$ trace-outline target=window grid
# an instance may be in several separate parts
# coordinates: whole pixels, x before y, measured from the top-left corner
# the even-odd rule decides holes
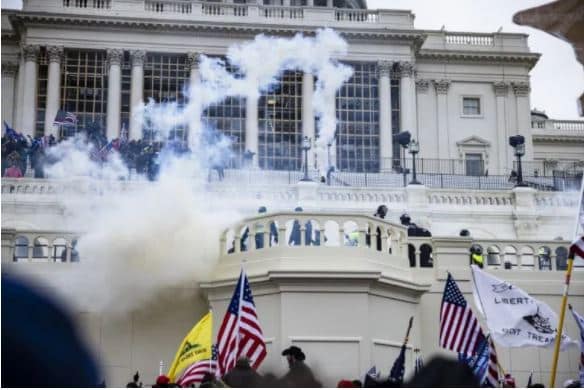
[[[123,60],[121,63],[121,106],[120,110],[121,122],[120,133],[122,137],[128,137],[129,133],[131,106],[131,77],[132,67],[129,52],[124,52]]]
[[[37,84],[37,100],[36,119],[34,135],[35,137],[44,135],[45,114],[47,101],[48,79],[48,58],[46,48],[42,47],[40,49]]]
[[[107,102],[107,93],[108,87],[106,78],[107,66],[105,51],[79,50],[65,50],[64,71],[62,77],[61,106],[63,110],[76,114],[79,123],[74,127],[62,127],[62,136],[69,136],[93,122],[98,123],[102,129],[105,129]]]
[[[184,88],[190,77],[187,65],[187,54],[170,54],[148,53],[145,60],[144,67],[144,101],[147,102],[152,99],[157,103],[164,103],[177,102],[179,106],[184,106],[187,99],[184,93]],[[185,125],[177,125],[169,134],[169,139],[186,139],[187,135],[187,130]],[[156,129],[152,128],[152,125],[146,122],[144,125],[143,134],[144,139],[149,140],[154,140],[156,136]]]
[[[299,71],[286,71],[280,78],[279,82],[271,91],[262,94],[258,102],[259,111],[258,115],[259,121],[259,166],[264,169],[285,170],[299,170],[302,165],[301,151],[302,141],[302,84],[303,74]]]
[[[463,115],[481,115],[480,100],[480,98],[476,97],[464,97],[463,100]]]
[[[391,79],[390,83],[391,89],[391,101],[392,105],[391,109],[392,121],[392,136],[397,135],[400,131],[401,126],[400,123],[401,117],[400,96],[400,82],[398,70],[398,64],[396,63],[393,68],[391,75]],[[401,147],[397,142],[393,142],[393,148],[392,152],[393,160],[393,166],[396,167],[401,166],[400,153],[402,152]]]
[[[233,157],[226,166],[230,168],[238,168],[242,166],[245,149],[245,130],[246,108],[245,97],[230,96],[221,102],[210,106],[203,112],[202,118],[203,124],[222,133],[231,139]],[[231,73],[235,73],[236,69],[226,63],[226,69]]]
[[[353,75],[342,87],[337,94],[336,102],[338,125],[337,150],[337,168],[342,171],[361,172],[374,172],[379,171],[380,164],[379,159],[379,99],[377,65],[372,63],[350,63],[354,71]]]

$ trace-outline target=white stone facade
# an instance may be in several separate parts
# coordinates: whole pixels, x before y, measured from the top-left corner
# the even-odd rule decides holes
[[[374,363],[386,373],[398,353],[409,316],[416,316],[406,361],[407,375],[412,374],[414,348],[420,348],[425,359],[438,352],[438,313],[446,271],[452,272],[471,302],[467,250],[473,242],[498,251],[491,254],[504,261],[489,270],[523,288],[558,311],[564,273],[556,267],[556,251],[568,245],[579,200],[576,192],[552,192],[527,188],[489,189],[486,174],[475,189],[421,186],[393,186],[371,174],[365,180],[379,179],[379,185],[351,186],[292,183],[288,172],[227,170],[225,182],[208,185],[216,202],[238,198],[248,205],[240,210],[243,215],[254,215],[258,205],[266,205],[274,214],[241,220],[234,230],[277,221],[282,236],[286,236],[286,224],[297,218],[334,222],[339,229],[333,233],[341,244],[346,222],[356,222],[360,233],[357,247],[342,246],[298,247],[281,246],[228,254],[226,250],[237,235],[216,237],[222,250],[214,273],[200,286],[176,286],[161,297],[163,304],[111,318],[104,314],[81,310],[75,315],[105,368],[107,385],[123,386],[137,369],[145,379],[157,377],[159,360],[170,361],[181,338],[211,303],[218,328],[242,262],[245,258],[269,352],[261,372],[282,373],[286,368],[279,352],[291,343],[301,346],[326,385],[331,387],[341,378],[358,378]],[[63,53],[74,48],[101,51],[107,61],[108,87],[104,120],[109,138],[121,136],[123,116],[127,114],[129,138],[139,138],[142,125],[131,112],[144,98],[144,57],[149,53],[185,54],[189,84],[198,79],[198,54],[224,55],[229,45],[248,40],[260,33],[290,36],[297,32],[311,33],[325,25],[339,31],[349,43],[349,55],[341,60],[375,64],[379,77],[379,157],[381,170],[391,170],[394,153],[392,104],[399,103],[399,129],[410,131],[421,144],[421,159],[464,161],[468,154],[479,155],[490,175],[508,175],[513,166],[513,152],[506,142],[510,135],[523,134],[527,140],[525,160],[536,160],[549,169],[583,159],[584,129],[582,122],[538,121],[531,117],[529,98],[529,72],[540,57],[529,50],[526,35],[462,33],[415,29],[410,11],[333,8],[330,0],[323,6],[292,6],[292,0],[281,6],[265,6],[253,0],[245,4],[168,0],[25,0],[23,10],[2,12],[2,119],[28,134],[35,133],[40,52],[47,54],[47,101],[42,134],[55,133],[52,123],[61,95]],[[148,183],[137,181],[102,182],[25,179],[2,179],[2,266],[8,269],[43,278],[52,290],[76,266],[69,254],[64,262],[50,256],[61,237],[69,249],[84,226],[62,228],[65,194],[90,194],[102,191],[138,191]],[[524,385],[531,370],[537,382],[547,383],[551,362],[551,350],[507,350],[498,350],[501,364]],[[258,101],[245,101],[245,150],[258,151]],[[314,115],[310,115],[314,76],[302,75],[302,111],[309,118],[301,123],[302,136],[315,137]],[[434,235],[428,239],[407,239],[404,228],[396,224],[404,211]],[[384,250],[393,244],[391,254],[378,252],[364,245],[367,228],[379,226],[386,232]],[[578,375],[578,350],[561,354],[559,381]],[[584,284],[579,267],[575,275],[570,300],[577,309],[584,312]],[[539,271],[535,254],[543,244],[552,250],[552,271]],[[28,237],[27,256],[14,263],[15,237]],[[421,267],[421,247],[432,246],[434,267]],[[46,257],[34,258],[34,239],[47,238]],[[369,217],[380,203],[388,205],[387,223]],[[477,114],[465,114],[464,98],[480,105]],[[412,267],[408,261],[408,243],[414,246],[416,259]],[[577,339],[575,324],[567,318],[568,335]],[[458,237],[461,229],[469,229],[473,237]],[[307,214],[289,214],[299,204]],[[392,96],[392,85],[399,85],[399,96]],[[130,101],[130,112],[124,112],[123,100]],[[512,270],[502,269],[508,260]]]

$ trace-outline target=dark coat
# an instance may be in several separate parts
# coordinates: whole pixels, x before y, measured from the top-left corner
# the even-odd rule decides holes
[[[280,387],[312,388],[322,387],[322,384],[317,380],[309,367],[305,363],[301,361],[297,361],[290,369],[286,375],[280,379]]]
[[[243,388],[249,388],[260,387],[262,383],[262,377],[252,368],[247,364],[241,364],[239,363],[231,370],[223,376],[223,380],[228,387]]]

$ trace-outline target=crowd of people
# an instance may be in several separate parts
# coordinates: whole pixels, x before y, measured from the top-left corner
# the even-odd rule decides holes
[[[107,161],[112,151],[116,151],[129,170],[135,171],[139,175],[145,175],[151,180],[155,180],[159,172],[159,154],[166,152],[181,155],[191,153],[185,140],[180,139],[163,142],[157,141],[149,141],[144,139],[134,140],[128,140],[120,138],[109,140],[104,136],[98,125],[88,127],[82,132],[88,145],[90,145],[90,158],[97,163],[101,164]],[[53,135],[45,136],[38,136],[34,138],[29,135],[25,136],[8,127],[1,139],[2,173],[3,177],[17,178],[24,177],[30,168],[33,172],[33,178],[45,178],[45,167],[56,162],[56,158],[48,151],[66,138],[57,139]]]
[[[288,362],[288,372],[280,377],[270,373],[261,375],[254,369],[247,358],[241,358],[237,360],[235,367],[228,371],[224,376],[218,377],[211,373],[205,374],[200,382],[190,384],[188,387],[211,388],[318,388],[323,387],[318,377],[309,366],[305,363],[306,357],[303,351],[297,346],[292,346],[281,352]],[[480,387],[475,375],[468,365],[456,360],[439,357],[435,357],[426,365],[420,368],[408,381],[404,381],[403,375],[399,378],[394,378],[390,375],[386,378],[365,374],[363,378],[353,379],[341,379],[336,383],[336,388],[388,388],[409,387],[413,388],[462,387]],[[151,386],[155,388],[177,388],[182,386],[172,382],[168,376],[161,374]],[[513,388],[517,386],[515,379],[507,373],[501,381],[501,386],[505,388]],[[137,388],[145,386],[141,382],[137,371],[132,381],[127,384],[127,388]],[[568,380],[563,385],[569,388],[580,387],[580,382],[576,380]],[[528,388],[541,388],[546,386],[540,383],[533,383],[529,380]]]

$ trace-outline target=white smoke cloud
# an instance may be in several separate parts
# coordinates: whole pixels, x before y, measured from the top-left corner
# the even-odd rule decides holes
[[[331,30],[319,30],[315,37],[274,38],[260,35],[252,41],[231,47],[227,54],[229,65],[237,70],[235,74],[229,71],[225,61],[203,56],[199,67],[200,77],[191,90],[186,91],[190,101],[183,107],[175,103],[156,103],[151,101],[139,107],[138,115],[142,115],[145,128],[158,131],[158,140],[166,140],[173,130],[189,127],[189,144],[192,154],[179,158],[163,151],[158,157],[160,165],[160,179],[153,183],[141,177],[128,182],[129,173],[117,152],[111,152],[107,162],[95,162],[96,149],[78,137],[52,148],[50,159],[54,163],[45,170],[49,177],[75,181],[85,187],[99,190],[82,193],[74,192],[63,195],[66,218],[62,226],[82,232],[77,247],[81,261],[60,285],[67,296],[72,297],[83,307],[103,311],[126,312],[151,302],[163,290],[188,283],[191,287],[208,277],[219,256],[219,238],[223,230],[242,218],[241,209],[257,208],[258,204],[251,205],[235,200],[228,205],[206,190],[209,168],[230,158],[230,140],[202,123],[202,112],[230,95],[256,99],[276,83],[279,75],[286,70],[299,70],[316,75],[314,106],[320,125],[320,138],[316,140],[319,156],[324,157],[326,145],[334,136],[336,125],[335,95],[338,89],[352,74],[351,68],[337,63],[335,59],[347,53],[347,43]],[[110,187],[124,187],[125,191],[115,191]],[[277,207],[290,207],[280,203]]]

